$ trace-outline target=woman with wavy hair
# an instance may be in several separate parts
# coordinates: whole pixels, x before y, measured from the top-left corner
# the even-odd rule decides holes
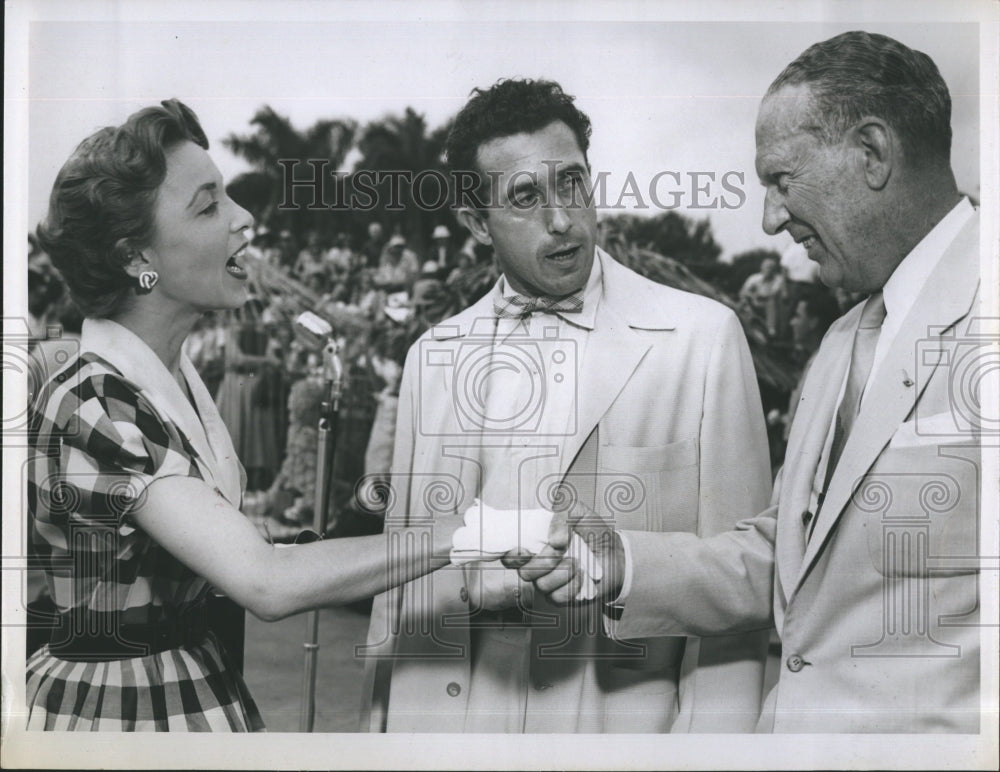
[[[79,354],[51,379],[34,405],[28,500],[33,543],[45,562],[47,583],[60,615],[52,640],[28,658],[27,673],[28,728],[94,730],[260,730],[264,726],[254,701],[206,623],[204,601],[211,585],[262,619],[275,620],[313,607],[345,603],[371,596],[446,564],[459,516],[440,517],[409,553],[390,550],[387,535],[325,541],[279,549],[267,543],[239,510],[246,478],[213,401],[181,346],[201,315],[210,310],[240,308],[248,298],[244,260],[252,217],[228,197],[194,112],[174,99],[133,114],[121,127],[100,129],[78,147],[57,176],[40,238],[85,315]]]

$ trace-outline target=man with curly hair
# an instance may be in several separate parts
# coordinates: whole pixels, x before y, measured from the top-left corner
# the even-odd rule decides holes
[[[596,245],[596,219],[588,158],[590,121],[555,82],[508,79],[475,93],[455,121],[447,146],[448,161],[463,196],[457,216],[479,243],[492,247],[502,274],[492,290],[473,306],[430,329],[409,351],[401,384],[387,522],[428,522],[448,512],[465,512],[476,499],[492,512],[550,509],[574,500],[611,522],[639,530],[718,534],[765,503],[771,489],[762,411],[748,348],[736,315],[713,301],[652,283],[621,266]],[[368,728],[375,731],[599,732],[738,731],[753,728],[759,710],[766,628],[715,639],[664,637],[619,644],[602,634],[600,602],[561,609],[495,559],[446,570],[376,599],[366,656],[369,706]]]

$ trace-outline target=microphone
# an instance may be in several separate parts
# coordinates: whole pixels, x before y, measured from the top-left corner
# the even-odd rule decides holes
[[[330,385],[330,392],[331,402],[336,406],[340,398],[343,382],[343,368],[339,355],[339,345],[333,337],[333,328],[327,320],[310,311],[306,311],[296,317],[294,321],[294,330],[300,341],[310,349],[322,352],[324,378]]]
[[[333,329],[330,323],[325,319],[310,311],[306,311],[298,315],[294,321],[294,330],[304,345],[313,350],[317,351],[324,347],[331,338],[333,333]]]

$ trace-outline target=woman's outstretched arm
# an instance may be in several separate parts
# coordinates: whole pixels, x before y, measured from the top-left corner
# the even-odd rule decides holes
[[[170,476],[149,484],[141,504],[131,513],[136,523],[171,554],[260,619],[272,621],[318,606],[343,604],[375,595],[448,564],[453,532],[463,524],[461,515],[439,517],[425,526],[414,526],[379,535],[334,539],[281,549],[267,543],[251,522],[200,479]]]

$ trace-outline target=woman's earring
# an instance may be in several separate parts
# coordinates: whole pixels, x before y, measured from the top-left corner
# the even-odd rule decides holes
[[[156,284],[159,278],[157,271],[142,271],[138,277],[138,286],[136,290],[138,294],[148,294]]]

